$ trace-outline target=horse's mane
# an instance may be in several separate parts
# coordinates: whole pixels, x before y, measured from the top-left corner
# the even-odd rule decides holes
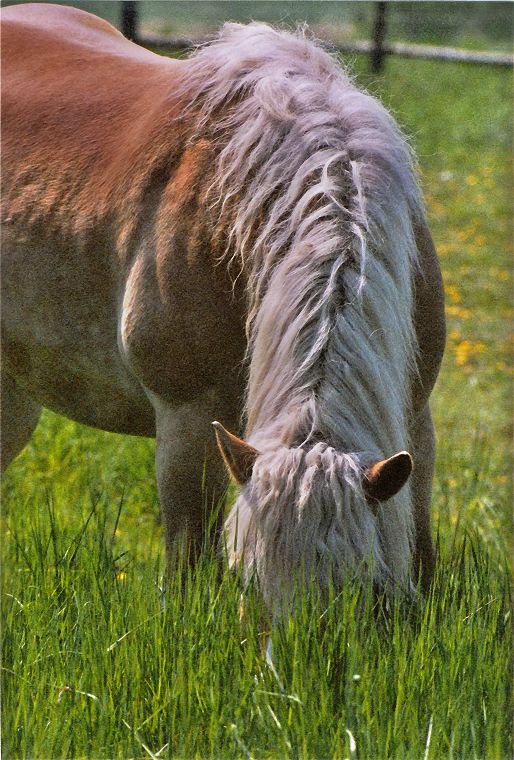
[[[246,402],[247,440],[261,450],[326,442],[334,452],[374,452],[381,458],[406,447],[411,375],[415,366],[416,343],[413,328],[413,276],[417,254],[412,225],[423,216],[411,152],[395,121],[375,99],[359,90],[330,55],[300,34],[280,32],[262,24],[227,24],[217,39],[192,55],[185,84],[196,119],[196,136],[209,132],[219,143],[216,179],[210,190],[221,215],[231,213],[228,252],[247,283],[249,383]],[[408,486],[389,502],[380,530],[386,544],[395,544],[404,561],[410,550],[397,534],[400,520],[408,541],[411,528],[410,492]]]

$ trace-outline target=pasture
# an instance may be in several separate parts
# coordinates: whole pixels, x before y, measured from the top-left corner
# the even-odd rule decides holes
[[[46,412],[32,442],[6,474],[2,488],[2,734],[4,757],[179,758],[469,758],[503,759],[511,756],[511,614],[510,609],[512,357],[511,206],[512,72],[499,69],[391,59],[381,80],[369,80],[364,59],[353,63],[361,85],[378,94],[410,135],[418,153],[431,228],[442,263],[447,298],[448,340],[446,356],[432,403],[439,446],[432,512],[441,557],[432,596],[405,609],[399,604],[378,617],[351,586],[321,611],[307,593],[297,617],[274,634],[274,670],[265,663],[258,600],[250,597],[244,626],[239,625],[239,581],[225,573],[220,578],[209,553],[193,575],[173,579],[163,608],[159,584],[163,566],[163,545],[153,473],[153,441],[99,433]]]

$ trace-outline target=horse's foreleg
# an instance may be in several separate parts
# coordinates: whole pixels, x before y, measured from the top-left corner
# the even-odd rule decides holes
[[[42,409],[16,382],[8,373],[2,372],[0,387],[1,397],[1,472],[5,470],[12,461],[22,450],[28,442],[38,423]]]
[[[173,407],[157,399],[153,401],[156,412],[156,475],[164,525],[168,566],[172,566],[182,551],[186,550],[188,562],[193,563],[204,546],[211,546],[216,549],[223,518],[221,502],[227,482],[224,466],[218,451],[211,423],[215,416],[215,404],[213,399],[207,398],[177,407]]]
[[[435,453],[435,438],[431,415],[428,403],[417,416],[411,434],[414,459],[414,468],[412,476],[412,484],[415,530],[414,568],[420,581],[423,593],[427,594],[433,576],[435,564],[435,553],[431,530],[431,500]]]

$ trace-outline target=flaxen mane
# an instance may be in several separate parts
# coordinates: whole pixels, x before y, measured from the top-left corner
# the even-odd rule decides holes
[[[409,485],[374,512],[365,501],[360,483],[364,465],[408,447],[409,390],[415,363],[412,277],[417,255],[412,226],[423,214],[409,147],[392,118],[377,101],[357,89],[332,57],[300,34],[283,33],[261,24],[228,24],[217,39],[193,55],[185,85],[198,116],[194,139],[208,132],[218,138],[217,180],[209,190],[221,216],[231,213],[228,252],[232,267],[245,278],[248,298],[247,324],[249,373],[246,407],[246,440],[262,453],[228,520],[228,544],[234,558],[243,557],[249,568],[256,568],[268,599],[289,581],[292,567],[301,564],[326,584],[329,576],[370,569],[378,582],[407,585],[413,528]]]

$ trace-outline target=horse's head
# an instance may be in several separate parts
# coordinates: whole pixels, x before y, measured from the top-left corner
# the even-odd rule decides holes
[[[274,613],[291,606],[294,584],[300,579],[304,581],[316,579],[321,591],[349,576],[370,577],[381,585],[386,583],[391,575],[384,556],[380,532],[380,514],[382,503],[392,498],[408,480],[413,465],[410,454],[402,451],[387,459],[379,459],[368,453],[342,453],[322,442],[296,447],[276,446],[260,451],[228,432],[218,423],[214,423],[219,447],[229,472],[240,487],[240,493],[226,524],[228,551],[233,564],[243,563],[246,576],[256,572],[262,593],[269,608]]]

